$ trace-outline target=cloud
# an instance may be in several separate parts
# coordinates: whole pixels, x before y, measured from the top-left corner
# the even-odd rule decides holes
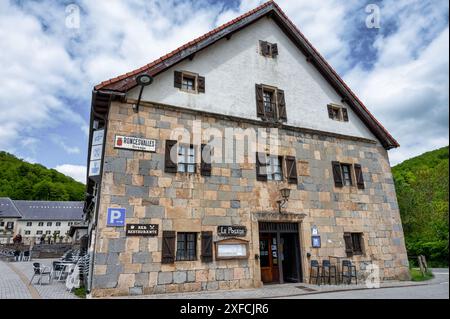
[[[53,166],[64,161],[67,154],[77,158],[78,164],[84,163],[86,149],[68,143],[87,136],[91,91],[95,84],[146,64],[187,42],[265,2],[260,0],[234,1],[187,0],[182,2],[175,0],[140,1],[136,0],[102,2],[85,0],[74,1],[80,10],[80,29],[71,29],[66,26],[66,6],[63,2],[45,1],[0,1],[0,76],[3,80],[0,89],[0,148],[27,157],[31,157],[44,164],[55,160],[55,155],[34,151],[37,143],[54,142],[51,137],[54,133],[61,138],[56,143],[62,150]],[[442,0],[429,1],[413,0],[402,1],[386,0],[378,3],[381,14],[381,28],[368,30],[365,26],[365,6],[373,1],[342,1],[278,0],[278,4],[319,51],[344,78],[370,109],[400,142],[402,148],[391,152],[392,162],[398,162],[410,156],[448,143],[448,98],[448,3]]]
[[[67,164],[63,164],[55,167],[55,171],[56,170],[62,173],[75,179],[75,180],[80,182],[84,184],[86,183],[86,175],[87,169],[86,171],[86,166],[78,165]]]
[[[81,153],[81,151],[78,147],[74,146],[70,146],[65,142],[65,138],[61,136],[53,135],[50,138],[54,144],[58,145],[59,146],[68,154],[77,154]]]

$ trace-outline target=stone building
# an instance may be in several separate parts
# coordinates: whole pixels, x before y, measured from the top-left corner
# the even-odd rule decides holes
[[[408,278],[408,264],[398,206],[387,151],[399,145],[274,2],[270,1],[139,69],[99,84],[93,90],[92,101],[88,183],[85,211],[89,225],[90,247],[93,262],[89,289],[93,296],[102,296],[260,287],[263,283],[308,282],[311,260],[351,260],[362,274],[367,263],[378,267],[381,280]]]

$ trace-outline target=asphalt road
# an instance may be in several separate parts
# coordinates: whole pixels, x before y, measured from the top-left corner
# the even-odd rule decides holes
[[[449,299],[449,269],[432,269],[435,277],[429,284],[421,286],[416,286],[393,288],[384,288],[365,290],[358,290],[339,292],[334,292],[285,297],[283,299]]]

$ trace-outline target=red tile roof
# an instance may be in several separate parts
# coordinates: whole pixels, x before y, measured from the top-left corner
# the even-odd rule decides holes
[[[271,0],[220,26],[197,38],[183,45],[169,53],[157,59],[150,63],[130,72],[102,82],[94,87],[95,90],[108,90],[121,92],[125,92],[136,85],[135,76],[145,72],[151,75],[159,73],[171,66],[162,64],[165,61],[186,49],[191,48],[221,31],[254,14],[270,6],[271,10],[267,10],[266,14],[273,11],[277,14],[281,15],[288,24],[297,32],[299,37],[305,42],[313,52],[333,75],[336,79],[347,91],[351,96],[370,118],[373,124],[381,130],[385,135],[384,139],[374,132],[374,134],[383,140],[388,140],[384,144],[386,148],[399,147],[398,143],[387,130],[370,112],[362,102],[318,51],[314,47],[274,1]],[[187,55],[179,59],[180,60],[189,56]]]

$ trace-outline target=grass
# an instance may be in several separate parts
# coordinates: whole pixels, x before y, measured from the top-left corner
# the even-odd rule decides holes
[[[431,271],[429,271],[423,275],[422,274],[420,270],[420,269],[415,268],[411,268],[410,270],[411,280],[414,281],[424,281],[432,279],[434,277]]]
[[[75,289],[74,290],[73,292],[77,297],[85,299],[86,297],[86,292],[85,287],[80,287]]]

